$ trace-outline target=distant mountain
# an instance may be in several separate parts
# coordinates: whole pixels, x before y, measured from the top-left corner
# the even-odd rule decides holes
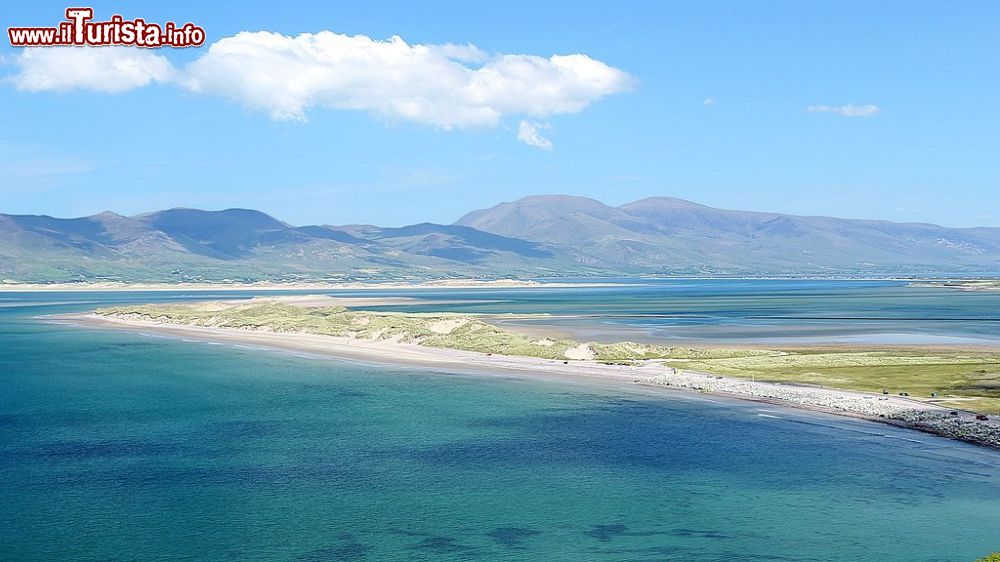
[[[495,276],[498,272],[520,275],[558,274],[569,270],[587,273],[586,258],[571,250],[479,231],[468,227],[425,223],[401,228],[312,226],[294,227],[258,211],[239,209],[216,211],[173,209],[129,218],[108,212],[84,218],[62,219],[45,216],[0,215],[0,279],[20,281],[121,280],[125,281],[310,279],[341,278],[421,278],[441,276]]]
[[[456,223],[501,235],[515,236],[556,245],[570,245],[608,267],[637,268],[658,273],[769,274],[831,274],[1000,273],[1000,228],[949,228],[928,224],[904,224],[881,221],[796,216],[771,213],[721,210],[674,198],[656,196],[613,208],[588,198],[549,195],[529,197],[467,214]]]
[[[616,207],[582,197],[549,195],[529,197],[467,214],[454,225],[423,223],[396,228],[361,225],[293,226],[258,211],[239,209],[217,211],[174,209],[129,217],[107,212],[88,217],[67,219],[26,215],[0,215],[0,279],[37,282],[78,280],[183,281],[394,278],[663,274],[827,274],[831,275],[992,274],[1000,273],[1000,228],[953,229],[927,224],[911,224],[721,210],[678,199],[655,197]]]

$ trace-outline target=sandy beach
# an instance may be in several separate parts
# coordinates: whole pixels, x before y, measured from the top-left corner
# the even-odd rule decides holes
[[[613,365],[587,360],[557,360],[481,353],[395,342],[299,333],[282,333],[161,323],[153,321],[118,318],[90,313],[57,316],[51,319],[84,326],[136,330],[171,336],[303,352],[311,354],[389,364],[431,367],[462,372],[500,373],[641,385],[666,391],[713,393],[739,399],[759,401],[883,422],[1000,449],[1000,424],[995,420],[979,421],[971,413],[954,410],[896,395],[879,395],[813,386],[760,382],[699,372],[673,369],[656,360],[643,361],[633,365]]]

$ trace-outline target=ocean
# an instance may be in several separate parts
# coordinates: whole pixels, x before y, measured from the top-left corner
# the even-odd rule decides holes
[[[0,560],[565,560],[654,561],[790,560],[963,561],[1000,549],[1000,452],[874,423],[709,396],[519,377],[474,375],[344,361],[246,346],[210,344],[130,331],[75,327],[38,317],[115,303],[234,298],[238,293],[0,293]],[[993,345],[999,337],[1000,294],[912,288],[896,282],[792,281],[676,281],[603,288],[387,291],[448,304],[410,304],[394,309],[552,313],[562,329],[600,335],[622,330],[651,339],[732,342],[819,341],[829,338],[916,343],[947,341]]]

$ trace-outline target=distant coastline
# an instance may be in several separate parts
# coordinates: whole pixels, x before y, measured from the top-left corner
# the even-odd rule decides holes
[[[249,282],[227,281],[134,282],[118,281],[44,282],[19,282],[8,280],[0,281],[0,292],[77,292],[148,291],[226,291],[375,290],[503,288],[578,288],[628,286],[661,280],[697,281],[702,280],[777,280],[800,281],[818,280],[825,281],[887,281],[904,283],[912,287],[948,288],[973,291],[1000,290],[1000,280],[952,280],[927,277],[860,275],[855,274],[833,275],[761,275],[641,275],[629,276],[635,282],[606,281],[607,277],[594,277],[592,281],[584,277],[575,277],[573,281],[562,281],[557,278],[541,280],[509,278],[488,279],[476,278],[435,279],[398,281],[265,281]]]
[[[285,291],[308,290],[381,290],[432,289],[520,288],[611,287],[623,284],[610,282],[565,282],[504,279],[485,280],[475,279],[444,279],[423,281],[347,282],[278,282],[266,281],[250,283],[196,282],[161,283],[97,282],[67,283],[0,283],[0,292],[22,292],[35,291],[66,292],[153,291]]]

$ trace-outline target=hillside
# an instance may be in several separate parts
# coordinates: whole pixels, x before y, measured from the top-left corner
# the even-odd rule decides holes
[[[504,236],[516,236],[552,244],[568,244],[612,267],[637,268],[663,273],[812,273],[929,274],[994,273],[1000,271],[1000,228],[950,228],[927,224],[908,224],[879,221],[797,216],[772,213],[721,210],[674,198],[654,197],[613,208],[594,200],[570,196],[529,197],[467,214],[456,223]]]
[[[469,213],[452,225],[426,223],[390,228],[368,225],[291,225],[258,211],[242,209],[215,211],[174,209],[134,216],[106,212],[87,217],[66,219],[34,215],[0,215],[0,279],[19,282],[118,281],[226,281],[349,279],[415,279],[445,277],[542,277],[602,275],[985,275],[1000,273],[1000,228],[950,228],[931,225],[723,210],[669,197],[654,197],[615,207],[582,197],[548,195],[529,197]]]
[[[0,215],[0,278],[22,282],[41,282],[114,280],[129,281],[183,281],[405,278],[464,276],[492,276],[497,272],[529,275],[585,267],[585,260],[569,250],[488,233],[466,227],[426,223],[402,228],[308,226],[294,227],[258,211],[236,209],[217,211],[173,209],[130,217],[107,212],[88,217],[68,219],[25,215]]]

